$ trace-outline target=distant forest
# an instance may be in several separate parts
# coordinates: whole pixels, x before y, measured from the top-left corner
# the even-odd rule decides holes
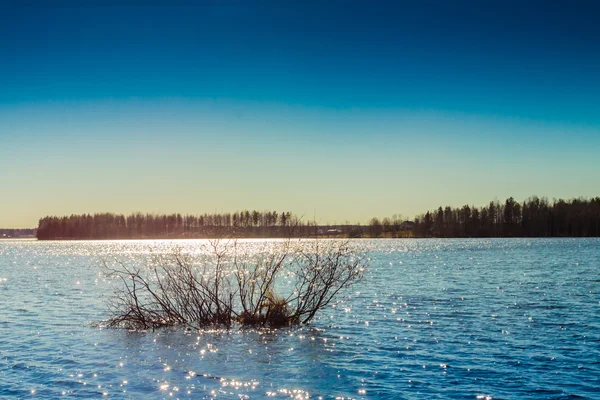
[[[414,220],[413,235],[421,237],[596,237],[600,236],[600,197],[589,199],[579,198],[566,201],[561,199],[550,202],[545,198],[539,198],[534,196],[520,203],[516,202],[511,196],[503,203],[494,200],[486,206],[478,208],[466,205],[460,208],[442,207],[419,216]]]
[[[256,210],[231,213],[223,213],[196,215],[135,213],[128,215],[108,213],[87,214],[58,217],[50,216],[40,219],[37,231],[37,238],[42,240],[55,239],[123,239],[156,238],[204,238],[225,236],[250,237],[267,237],[306,236],[315,231],[314,225],[303,223],[296,216],[289,212],[265,211],[261,212]]]
[[[483,207],[465,206],[458,208],[447,206],[419,215],[412,221],[403,221],[401,217],[383,218],[372,218],[368,225],[318,225],[314,222],[302,220],[290,212],[262,211],[247,211],[198,215],[133,213],[129,215],[108,213],[73,215],[60,217],[50,216],[40,219],[36,237],[42,240],[65,239],[132,239],[155,238],[207,238],[229,236],[254,238],[293,237],[311,237],[315,236],[334,237],[369,238],[425,237],[600,237],[600,197],[589,199],[554,200],[550,203],[546,198],[531,197],[520,204],[511,197],[503,203],[496,200]]]

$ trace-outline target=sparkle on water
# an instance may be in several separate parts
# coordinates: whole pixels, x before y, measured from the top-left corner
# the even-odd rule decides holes
[[[203,241],[116,241],[74,242],[0,241],[0,397],[53,399],[62,397],[155,398],[311,398],[502,399],[593,398],[597,395],[600,372],[600,239],[400,240],[354,241],[371,259],[365,280],[342,295],[335,306],[321,313],[311,326],[273,331],[190,331],[182,328],[148,332],[97,329],[94,323],[107,317],[105,297],[111,295],[113,282],[103,272],[100,260],[116,258],[130,264],[146,264],[152,256],[171,253],[175,247],[201,258]],[[242,241],[248,254],[261,254],[276,248],[280,242],[272,240]]]

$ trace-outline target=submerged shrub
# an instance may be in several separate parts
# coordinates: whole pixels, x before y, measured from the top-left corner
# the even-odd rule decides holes
[[[309,323],[318,311],[329,305],[338,292],[362,278],[366,260],[345,241],[308,242],[304,241],[294,242],[287,240],[279,251],[272,251],[262,258],[252,261],[243,255],[236,241],[210,241],[210,259],[198,264],[191,256],[176,251],[168,257],[156,260],[151,266],[144,268],[133,268],[119,262],[110,267],[106,262],[104,267],[121,281],[109,303],[111,317],[105,322],[109,328],[152,329],[169,326],[182,325],[197,328],[215,325],[230,327],[234,324],[262,327],[278,327]]]

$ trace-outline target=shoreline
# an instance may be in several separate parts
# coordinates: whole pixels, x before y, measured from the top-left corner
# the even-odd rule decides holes
[[[66,242],[71,241],[140,241],[167,240],[179,241],[192,240],[265,240],[305,239],[328,239],[351,240],[386,240],[409,239],[429,240],[446,239],[458,239],[462,240],[467,239],[484,239],[488,240],[501,239],[595,239],[599,239],[600,236],[507,236],[485,237],[425,237],[415,236],[393,237],[350,237],[341,235],[339,236],[307,236],[285,237],[144,237],[122,238],[52,238],[48,239],[26,238],[11,238],[5,240],[19,240],[47,242],[54,241]]]

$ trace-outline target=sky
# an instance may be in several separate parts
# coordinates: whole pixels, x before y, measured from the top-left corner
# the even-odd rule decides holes
[[[4,2],[0,16],[0,228],[35,227],[42,216],[102,212],[208,213],[248,209],[290,211],[322,223],[366,222],[371,218],[399,214],[409,218],[441,205],[482,205],[511,196],[520,201],[534,195],[552,198],[594,197],[600,195],[600,27],[599,2],[505,1],[210,1],[25,1]]]

